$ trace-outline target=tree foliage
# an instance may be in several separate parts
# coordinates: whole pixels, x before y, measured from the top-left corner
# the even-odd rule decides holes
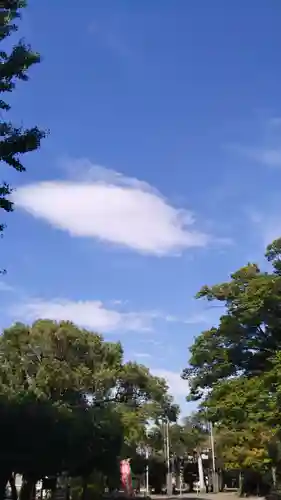
[[[11,93],[16,87],[18,81],[28,81],[28,70],[35,64],[40,63],[40,55],[32,50],[22,39],[15,44],[9,53],[6,49],[6,39],[15,33],[18,29],[17,21],[20,19],[22,9],[26,7],[26,2],[23,0],[2,0],[0,8],[0,40],[1,44],[0,55],[0,111],[1,115],[0,132],[0,161],[20,172],[26,171],[21,159],[21,155],[35,150],[40,147],[41,140],[45,137],[45,133],[37,127],[26,128],[15,126],[7,119],[5,119],[5,113],[10,110],[10,106],[5,98],[5,94]],[[10,199],[12,188],[8,183],[4,182],[0,187],[0,207],[7,212],[13,211],[13,204]],[[0,231],[3,231],[3,225],[0,225]]]
[[[117,473],[119,459],[127,451],[123,445],[137,446],[143,434],[147,420],[169,401],[165,382],[151,375],[146,367],[130,362],[124,363],[121,343],[105,342],[100,335],[80,329],[71,323],[40,320],[29,326],[18,323],[4,331],[0,339],[0,436],[1,440],[0,461],[0,482],[5,483],[12,472],[19,472],[32,481],[48,476],[66,472],[71,475],[89,476],[94,469],[107,476]]]
[[[209,445],[209,433],[207,428],[198,418],[198,414],[195,413],[183,419],[183,423],[173,422],[169,424],[169,439],[170,457],[183,457],[200,451]],[[162,456],[164,452],[164,443],[167,438],[166,422],[162,421],[150,428],[147,437],[147,443],[152,455],[157,456]]]
[[[209,301],[217,301],[222,302],[226,312],[221,316],[219,326],[203,332],[191,347],[190,368],[186,369],[183,376],[189,379],[191,386],[191,398],[201,397],[202,390],[210,388],[219,381],[226,380],[230,377],[238,377],[242,375],[248,378],[262,375],[272,369],[274,357],[281,347],[281,276],[279,272],[279,266],[281,251],[281,240],[278,240],[268,247],[266,255],[273,265],[273,272],[262,272],[256,264],[250,264],[231,275],[231,281],[210,287],[204,285],[197,297],[205,297]]]
[[[227,427],[221,424],[218,426],[215,441],[216,454],[222,464],[224,469],[235,469],[242,470],[249,469],[262,472],[268,468],[272,463],[272,457],[270,453],[269,444],[274,436],[274,432],[267,428],[262,424],[251,421],[237,426],[231,425],[231,427]]]
[[[267,260],[272,266],[272,271],[262,271],[256,264],[250,263],[231,275],[230,281],[213,286],[204,286],[196,296],[221,304],[224,311],[217,326],[201,333],[190,348],[191,355],[188,368],[183,372],[183,377],[188,379],[191,387],[190,399],[201,401],[200,410],[206,417],[217,423],[217,446],[229,467],[262,469],[280,462],[278,450],[281,436],[280,415],[281,405],[281,238],[268,245],[266,253]]]

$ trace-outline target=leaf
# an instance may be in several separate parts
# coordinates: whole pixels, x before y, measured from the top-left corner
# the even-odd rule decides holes
[[[25,172],[25,167],[22,161],[22,155],[36,150],[40,147],[42,139],[46,137],[46,132],[40,129],[36,126],[26,129],[22,127],[18,127],[4,119],[4,112],[10,111],[10,105],[4,99],[6,94],[14,91],[18,81],[27,81],[29,69],[35,64],[40,63],[40,55],[32,51],[31,47],[20,40],[12,48],[9,54],[4,50],[0,50],[0,92],[1,96],[0,103],[1,118],[0,131],[0,162],[20,172]],[[18,30],[16,22],[21,16],[21,10],[26,7],[26,2],[22,0],[3,0],[1,3],[0,18],[0,43],[4,44],[4,48],[7,46],[6,39]],[[0,187],[0,207],[7,212],[11,212],[14,208],[10,198],[13,189],[5,182]],[[5,226],[1,223],[0,228],[1,233]]]

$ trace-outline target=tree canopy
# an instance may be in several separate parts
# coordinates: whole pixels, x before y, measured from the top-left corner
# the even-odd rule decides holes
[[[249,378],[260,375],[272,368],[272,360],[281,346],[281,307],[280,303],[281,289],[280,259],[281,251],[281,240],[278,240],[268,247],[266,255],[268,260],[272,262],[273,272],[262,272],[256,264],[249,264],[231,275],[231,281],[210,287],[205,285],[196,296],[207,300],[221,302],[226,311],[220,318],[219,326],[203,332],[198,336],[190,349],[191,357],[189,361],[190,367],[184,371],[183,376],[188,379],[191,385],[191,398],[201,397],[204,390],[210,388],[219,381],[226,380],[230,377],[236,377],[243,375]]]
[[[1,439],[0,462],[1,466],[0,479],[2,486],[13,472],[19,472],[34,481],[46,476],[55,475],[65,472],[71,475],[89,475],[94,469],[106,475],[112,474],[118,466],[118,460],[128,452],[128,446],[137,446],[143,436],[148,419],[156,418],[171,402],[165,381],[151,375],[147,368],[132,362],[124,363],[121,343],[107,342],[98,334],[81,329],[69,322],[55,322],[41,319],[30,326],[18,323],[4,331],[0,339],[0,435]]]
[[[218,447],[223,452],[226,463],[241,467],[263,468],[273,464],[277,460],[276,443],[280,442],[281,430],[279,419],[281,398],[281,370],[281,238],[268,245],[266,252],[266,259],[272,266],[271,270],[262,271],[256,264],[250,263],[231,275],[230,281],[213,286],[204,286],[196,296],[222,304],[224,311],[217,326],[201,333],[190,348],[189,367],[184,370],[183,377],[189,380],[191,390],[189,398],[200,401],[200,413],[217,424],[217,435]]]

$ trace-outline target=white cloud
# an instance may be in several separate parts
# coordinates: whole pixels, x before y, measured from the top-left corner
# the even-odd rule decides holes
[[[160,255],[178,254],[186,248],[207,246],[211,238],[206,234],[196,229],[194,217],[191,212],[171,206],[165,198],[148,184],[137,179],[125,177],[118,173],[91,164],[85,160],[80,162],[72,163],[68,170],[86,171],[83,180],[41,182],[21,187],[14,193],[13,201],[21,208],[36,217],[49,222],[52,226],[68,232],[72,237],[86,237],[126,247],[141,253]]]
[[[280,167],[281,165],[281,150],[280,148],[276,149],[273,148],[269,149],[263,149],[255,151],[253,151],[253,157],[258,161],[270,167]]]
[[[236,145],[229,146],[231,150],[235,151],[240,154],[253,161],[255,161],[269,167],[281,167],[281,147],[270,147],[258,148],[244,147]]]
[[[33,321],[40,318],[47,318],[53,320],[67,320],[88,328],[96,330],[102,333],[116,331],[120,332],[124,331],[152,331],[156,321],[170,322],[170,315],[156,311],[127,312],[120,309],[125,303],[120,300],[110,301],[106,304],[98,300],[84,300],[77,301],[59,298],[54,300],[30,299],[23,299],[19,305],[15,305],[10,308],[10,314],[18,320]],[[185,323],[186,320],[173,317],[178,323]]]
[[[268,120],[268,124],[270,127],[279,128],[281,125],[281,117],[280,117],[277,116],[273,117]]]
[[[185,321],[185,323],[190,325],[197,324],[205,324],[210,322],[210,315],[209,315],[205,313],[197,313],[193,315],[192,315],[188,318]]]
[[[163,345],[161,341],[153,339],[154,338],[148,337],[150,338],[145,338],[145,344],[149,344],[148,343],[154,346],[155,347],[163,347]]]
[[[4,281],[0,281],[0,292],[14,292],[14,288],[12,286],[5,282]]]
[[[257,211],[253,210],[249,211],[249,217],[252,223],[256,228],[261,239],[262,244],[263,248],[264,248],[274,240],[281,237],[281,222],[279,214],[280,210],[277,209],[268,213],[264,213]]]
[[[187,381],[182,379],[180,373],[172,371],[165,369],[151,368],[151,373],[155,376],[165,379],[170,390],[170,393],[176,398],[174,399],[179,399],[187,396],[189,392],[189,386]]]
[[[111,300],[110,303],[114,306],[121,306],[119,307],[127,305],[129,302],[128,300],[114,299],[115,300]]]
[[[208,327],[215,326],[218,322],[220,317],[223,313],[223,306],[218,305],[214,305],[212,306],[208,306],[205,311],[200,312],[192,315],[185,320],[184,321],[185,324],[192,325],[200,324],[203,325],[208,325]]]
[[[150,331],[152,328],[152,321],[149,313],[127,312],[121,312],[117,310],[107,308],[101,301],[76,301],[58,299],[50,301],[35,300],[24,303],[19,306],[12,307],[10,312],[19,319],[27,321],[33,321],[40,318],[47,318],[53,320],[67,320],[78,324],[81,326],[95,330],[99,332],[130,331]]]
[[[89,27],[89,31],[91,35],[95,36],[102,46],[114,54],[118,57],[127,59],[127,58],[132,56],[131,49],[127,43],[121,38],[120,33],[116,33],[113,29],[108,26],[99,26],[96,22],[92,22]]]
[[[277,217],[273,217],[266,221],[266,227],[264,227],[263,232],[263,242],[265,247],[266,247],[276,239],[280,238],[281,236],[281,224],[280,217],[276,216]]]
[[[157,318],[166,322],[167,323],[180,323],[188,325],[205,324],[211,325],[212,324],[217,323],[219,316],[221,316],[221,310],[218,312],[215,307],[210,306],[204,311],[193,313],[186,317],[182,317],[163,313],[163,312],[158,311],[151,312],[151,316],[156,319]]]
[[[147,359],[152,357],[151,354],[144,352],[136,352],[132,353],[132,355],[134,358],[145,358]]]

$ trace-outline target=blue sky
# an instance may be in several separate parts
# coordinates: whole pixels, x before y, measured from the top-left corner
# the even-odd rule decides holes
[[[220,311],[193,299],[200,286],[226,280],[231,272],[250,260],[261,261],[265,244],[281,234],[280,210],[281,156],[280,52],[281,48],[280,18],[281,4],[276,0],[231,1],[171,0],[86,0],[81,10],[73,0],[30,0],[19,32],[42,54],[43,62],[31,71],[29,83],[21,84],[10,98],[12,106],[10,118],[27,126],[37,124],[51,131],[41,150],[26,157],[27,172],[23,174],[3,170],[2,176],[17,187],[14,196],[16,211],[4,218],[9,226],[1,243],[1,263],[8,271],[1,284],[1,309],[2,327],[18,320],[30,322],[38,317],[68,318],[113,340],[122,339],[126,356],[150,366],[154,373],[165,376],[185,413],[193,407],[183,402],[189,388],[178,376],[188,361],[188,347],[196,335],[216,322]]]

